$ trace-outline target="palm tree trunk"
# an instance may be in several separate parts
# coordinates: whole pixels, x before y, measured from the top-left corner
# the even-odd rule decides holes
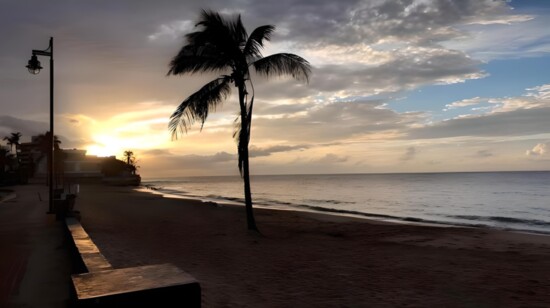
[[[239,96],[239,101],[241,109],[241,135],[239,141],[239,155],[242,162],[242,175],[244,184],[245,204],[247,219],[247,225],[249,230],[259,232],[255,220],[253,209],[251,192],[249,170],[249,155],[248,146],[249,142],[248,123],[249,123],[248,118],[250,115],[247,116],[246,106],[244,101],[245,97],[245,91],[243,83],[238,84]]]
[[[243,151],[242,156],[243,154],[243,177],[244,185],[245,199],[245,203],[247,219],[247,225],[249,230],[255,231],[259,231],[256,224],[254,215],[253,210],[251,192],[249,172],[249,167],[248,146]]]

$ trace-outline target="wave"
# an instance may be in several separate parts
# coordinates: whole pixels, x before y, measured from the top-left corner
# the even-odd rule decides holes
[[[357,202],[349,202],[333,199],[326,199],[280,200],[267,198],[255,197],[254,200],[256,206],[267,208],[277,208],[303,210],[340,215],[359,217],[370,219],[409,223],[434,224],[432,225],[467,227],[485,227],[516,231],[544,234],[550,234],[550,221],[500,216],[460,215],[456,215],[429,213],[423,211],[418,207],[414,213],[421,214],[422,218],[416,217],[413,213],[411,216],[387,214],[370,213],[366,207],[364,211],[339,208],[337,206],[355,205]],[[153,183],[149,182],[145,187],[158,193],[180,197],[199,199],[206,201],[212,201],[233,204],[244,205],[244,199],[240,197],[223,196],[216,194],[196,195],[178,188],[168,186],[163,187],[157,183]],[[394,203],[387,200],[375,200],[375,203]],[[372,203],[370,199],[365,201],[366,204]]]
[[[465,215],[451,215],[447,217],[476,221],[491,222],[511,224],[527,225],[545,227],[550,227],[550,222],[541,220],[531,219],[526,219],[510,217],[498,216],[487,216]]]
[[[347,201],[337,200],[329,199],[331,200],[313,199],[307,199],[306,202],[318,203],[329,204],[356,204],[356,202],[351,202]]]

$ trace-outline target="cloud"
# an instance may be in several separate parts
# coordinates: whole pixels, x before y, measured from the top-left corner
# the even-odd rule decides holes
[[[54,2],[44,11],[29,11],[28,7],[41,7],[37,0],[6,2],[0,14],[0,35],[10,43],[2,48],[0,59],[3,74],[0,86],[0,103],[10,107],[2,109],[3,117],[34,119],[45,119],[48,75],[30,76],[22,67],[22,55],[41,47],[35,44],[54,33],[59,56],[56,63],[56,100],[56,113],[66,118],[56,122],[56,130],[82,145],[96,143],[125,147],[135,144],[131,149],[159,148],[143,154],[167,171],[179,169],[197,174],[207,169],[236,171],[236,159],[231,134],[238,105],[234,94],[219,112],[210,116],[202,133],[189,132],[185,143],[167,144],[166,120],[177,105],[211,78],[211,74],[166,78],[167,64],[183,43],[182,35],[192,30],[202,6],[226,13],[242,13],[243,22],[249,31],[258,25],[271,24],[278,26],[272,41],[266,45],[266,55],[278,52],[294,52],[311,61],[314,67],[310,85],[302,84],[287,78],[253,78],[256,94],[252,141],[262,140],[261,147],[251,148],[251,156],[263,163],[307,154],[305,172],[316,172],[325,166],[307,160],[352,164],[358,156],[373,150],[361,143],[382,141],[404,151],[403,139],[418,138],[432,139],[425,143],[448,142],[440,139],[469,136],[520,136],[544,133],[550,109],[547,96],[549,84],[531,89],[527,95],[515,97],[475,97],[449,104],[450,113],[469,112],[458,107],[480,107],[476,116],[466,114],[442,122],[431,116],[432,101],[417,107],[425,112],[399,112],[386,105],[388,98],[427,85],[456,83],[487,76],[482,67],[487,59],[549,54],[549,41],[545,16],[529,16],[512,11],[512,2],[487,0],[343,0],[339,1],[305,0],[256,1],[252,0],[194,2],[186,0],[93,2]],[[353,154],[326,149],[326,144],[337,142],[360,144]],[[8,126],[0,125],[0,132],[9,133],[22,127],[39,132],[47,130],[29,123],[13,123]],[[399,163],[400,151],[390,158],[400,166],[413,166]],[[413,157],[417,149],[413,147],[403,157]],[[281,172],[283,166],[278,165],[271,170]],[[142,107],[143,100],[155,103]],[[520,154],[530,146],[521,145]]]
[[[341,156],[336,154],[330,153],[329,153],[324,156],[316,160],[314,160],[315,163],[326,164],[344,163],[348,161],[349,159],[349,157],[345,156]]]
[[[313,102],[300,103],[284,104],[273,104],[266,101],[255,101],[258,102],[254,104],[254,115],[268,115],[272,116],[283,115],[287,116],[298,113],[307,111],[309,109],[316,106]],[[263,92],[260,96],[262,99],[265,97]]]
[[[403,161],[408,161],[414,159],[416,156],[417,152],[415,147],[412,146],[407,148],[405,153],[401,156],[400,160]]]
[[[250,146],[249,153],[250,158],[256,157],[269,156],[275,153],[292,151],[308,149],[312,146],[303,144],[301,145],[296,145],[292,146],[286,145],[279,145],[262,148],[261,148],[254,146]]]
[[[524,95],[516,97],[494,98],[476,98],[462,100],[448,105],[449,108],[474,105],[484,100],[493,105],[482,114],[475,115],[467,114],[450,119],[410,128],[406,133],[409,138],[414,139],[445,138],[449,137],[470,136],[492,137],[497,136],[525,136],[545,132],[543,128],[548,126],[548,120],[550,116],[550,85],[547,84],[527,89]]]
[[[421,127],[413,128],[408,131],[408,137],[412,139],[447,138],[449,137],[468,136],[481,136],[485,137],[506,136],[522,136],[541,133],[541,128],[547,125],[550,114],[550,108],[538,108],[536,109],[521,109],[510,112],[506,112],[494,113],[485,115],[456,118],[439,122]]]
[[[37,135],[45,132],[49,129],[49,125],[46,123],[37,121],[27,120],[15,117],[3,115],[0,115],[0,136],[7,135],[14,132],[21,132],[24,138],[30,138],[30,136]]]
[[[550,51],[550,36],[544,27],[546,16],[509,15],[507,19],[503,19],[497,24],[496,22],[489,26],[481,23],[464,27],[465,35],[461,39],[449,40],[441,44],[447,48],[460,50],[467,53],[472,57],[487,62],[493,60],[543,56]]]
[[[377,134],[381,134],[379,138],[387,138],[424,119],[424,114],[419,112],[399,113],[383,107],[380,101],[357,100],[359,101],[339,101],[317,106],[309,109],[303,114],[290,117],[272,118],[274,119],[261,118],[254,121],[254,136],[264,139],[273,140],[286,140],[296,143],[327,142],[333,142],[351,138]]]
[[[490,152],[492,151],[486,150],[479,150],[475,153],[474,157],[482,158],[486,158],[494,156],[494,154]]]
[[[382,64],[374,66],[357,63],[334,65],[325,65],[315,69],[310,84],[313,89],[330,97],[332,91],[339,96],[373,95],[385,93],[392,93],[405,90],[410,90],[423,85],[434,84],[450,84],[463,82],[468,79],[476,79],[485,77],[486,73],[479,69],[481,62],[472,59],[462,52],[439,48],[415,47],[411,46],[397,51],[392,51],[390,60]]]
[[[531,150],[527,150],[526,153],[527,156],[531,156],[538,157],[545,156],[548,151],[548,150],[550,147],[550,142],[546,142],[548,143],[539,143],[532,148]]]
[[[192,31],[194,27],[194,23],[190,20],[180,20],[174,21],[169,23],[158,26],[158,30],[154,33],[149,35],[148,38],[149,40],[154,41],[165,38],[168,39],[173,40],[177,39],[181,37],[185,34]]]
[[[229,161],[237,161],[237,155],[224,152],[218,152],[214,154],[210,155],[199,155],[193,154],[181,155],[175,154],[168,150],[151,150],[149,151],[143,151],[142,153],[147,156],[161,157],[165,159],[177,160],[177,162],[183,165],[190,165],[194,166],[207,164],[218,163],[223,163]]]
[[[446,109],[454,109],[462,107],[477,105],[479,104],[487,101],[487,99],[479,97],[475,97],[473,98],[465,99],[451,103],[446,105]]]
[[[170,150],[166,149],[154,149],[150,150],[144,150],[139,153],[148,156],[154,156],[158,157],[167,156],[172,156],[173,154]]]
[[[336,3],[320,5],[317,1],[296,1],[286,0],[275,2],[262,2],[252,8],[254,14],[262,16],[270,16],[275,20],[281,20],[286,28],[291,30],[285,33],[284,37],[293,41],[308,42],[321,40],[326,43],[345,44],[359,41],[373,43],[383,40],[393,39],[397,41],[438,41],[461,36],[454,27],[464,24],[472,23],[483,24],[524,21],[524,17],[518,18],[504,1],[480,0],[451,1],[445,0],[427,0],[423,1],[403,0],[379,1],[340,1]],[[281,10],[280,7],[292,7],[291,11]]]
[[[545,107],[550,107],[550,84],[546,84],[526,89],[526,93],[524,95],[516,97],[489,98],[479,97],[469,98],[447,104],[443,110],[446,111],[463,107],[474,106],[484,103],[489,104],[488,106],[470,108],[474,111],[481,111],[487,113],[508,112],[520,109],[527,109]]]

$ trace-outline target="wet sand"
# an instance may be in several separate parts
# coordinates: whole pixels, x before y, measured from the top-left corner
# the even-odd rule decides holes
[[[256,209],[256,219],[263,235],[247,232],[244,208],[237,206],[219,206],[195,200],[171,199],[122,187],[84,185],[77,200],[76,209],[81,211],[82,223],[102,252],[115,268],[171,262],[199,279],[203,290],[202,299],[204,307],[544,307],[550,306],[550,236],[515,233],[490,229],[439,227],[389,223],[312,213]]]

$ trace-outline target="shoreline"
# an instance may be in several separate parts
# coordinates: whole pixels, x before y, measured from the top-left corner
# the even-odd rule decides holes
[[[550,231],[544,231],[515,228],[502,228],[480,223],[457,223],[409,217],[403,217],[346,210],[307,205],[264,205],[260,203],[254,203],[254,209],[267,209],[285,211],[293,211],[307,213],[316,213],[335,216],[346,217],[361,219],[373,222],[381,222],[416,225],[423,226],[430,226],[446,228],[477,228],[508,232],[546,236],[550,236]],[[220,199],[174,193],[164,190],[153,185],[143,185],[135,189],[136,191],[154,194],[167,198],[179,199],[197,201],[205,203],[210,203],[219,204],[223,206],[227,205],[244,207],[244,203],[237,201],[232,201],[228,199]]]
[[[81,211],[82,223],[102,252],[115,268],[162,263],[173,263],[199,280],[203,291],[203,307],[233,306],[244,307],[303,307],[440,306],[453,307],[476,306],[490,307],[545,306],[550,300],[550,237],[479,228],[446,228],[394,223],[326,214],[256,208],[256,220],[263,235],[247,232],[243,206],[216,206],[196,200],[163,198],[159,195],[136,191],[131,188],[83,185],[75,208]]]

